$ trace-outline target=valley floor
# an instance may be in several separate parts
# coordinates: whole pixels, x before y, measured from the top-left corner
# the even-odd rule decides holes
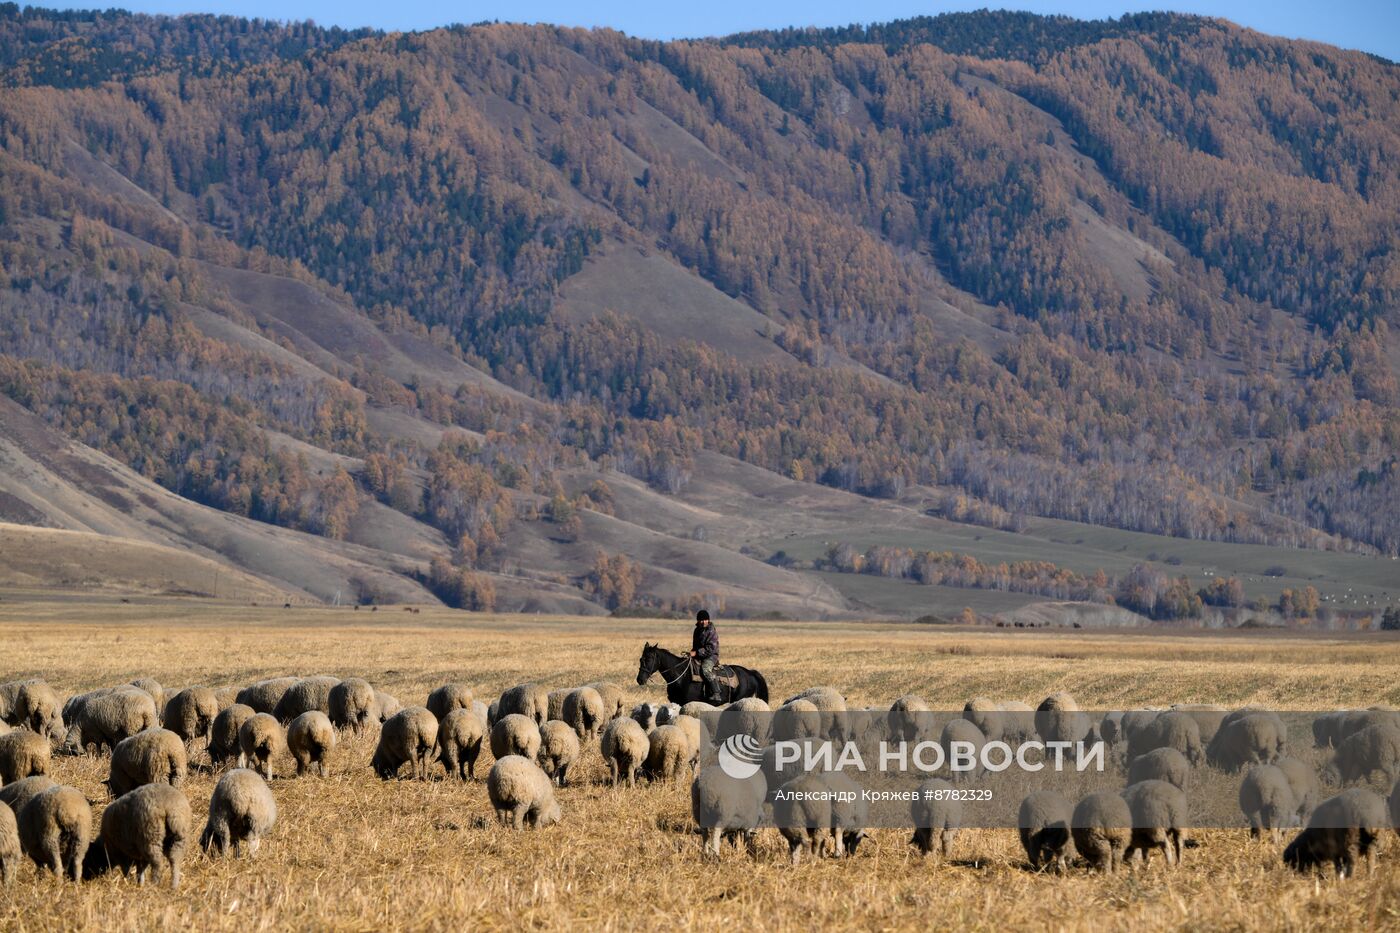
[[[686,784],[609,789],[596,747],[586,748],[580,781],[559,793],[565,819],[547,830],[517,834],[494,824],[483,781],[380,782],[368,769],[372,738],[343,742],[328,780],[276,778],[279,824],[254,861],[214,861],[192,850],[180,891],[109,877],[65,891],[27,865],[0,895],[0,929],[253,929],[591,928],[908,929],[1298,928],[1377,929],[1396,926],[1400,867],[1393,838],[1375,873],[1343,882],[1299,876],[1281,866],[1278,848],[1233,830],[1200,831],[1180,870],[1154,865],[1106,878],[1075,868],[1066,878],[1031,873],[1011,830],[965,831],[946,865],[918,859],[902,830],[877,830],[855,858],[790,867],[776,830],[764,830],[753,861],[727,848],[718,863],[704,861],[691,825]],[[681,648],[689,634],[688,622],[475,615],[439,610],[272,609],[173,599],[98,600],[0,591],[0,680],[42,675],[63,694],[149,675],[169,687],[240,684],[279,674],[361,675],[412,705],[440,683],[463,680],[487,701],[507,686],[530,679],[554,688],[605,678],[625,685],[631,701],[662,699],[660,683],[635,686],[636,663],[643,639]],[[957,708],[974,694],[1032,702],[1055,690],[1070,690],[1088,708],[1191,701],[1306,709],[1400,703],[1400,639],[1390,636],[1126,632],[1036,632],[854,623],[730,623],[720,620],[726,659],[762,668],[778,702],[808,686],[830,683],[858,704],[887,704],[900,693],[919,692],[937,708]],[[54,776],[104,803],[106,759],[57,759]],[[199,828],[215,778],[197,768],[186,786]]]

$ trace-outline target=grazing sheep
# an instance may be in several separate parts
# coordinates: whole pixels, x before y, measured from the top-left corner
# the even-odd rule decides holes
[[[90,838],[92,819],[91,809],[84,795],[73,787],[55,786],[44,791],[27,802],[17,815],[18,832],[22,849],[40,870],[50,870],[75,882],[79,881]]]
[[[453,710],[461,708],[470,708],[473,701],[473,692],[467,685],[459,683],[449,683],[441,686],[433,690],[427,698],[426,707],[440,722]]]
[[[113,751],[107,783],[112,798],[118,798],[141,786],[158,783],[177,788],[183,784],[187,773],[186,748],[180,736],[168,729],[156,728],[141,732],[120,742]]]
[[[439,759],[449,776],[455,775],[464,780],[474,779],[474,767],[486,735],[487,728],[485,720],[475,709],[454,709],[440,722],[438,731]]]
[[[1178,865],[1182,856],[1182,831],[1187,819],[1188,804],[1185,794],[1179,789],[1164,781],[1150,780],[1129,786],[1122,792],[1132,816],[1132,833],[1123,858],[1129,858],[1141,851],[1145,863],[1149,862],[1151,849],[1162,849],[1168,866]]]
[[[239,688],[232,686],[224,686],[213,689],[219,713],[228,708],[237,702],[237,696]]]
[[[378,721],[381,726],[404,709],[397,698],[376,688],[374,692],[375,696],[375,706]]]
[[[1128,742],[1133,734],[1146,727],[1164,711],[1156,708],[1147,708],[1124,711],[1121,715],[1119,722],[1119,732],[1122,742]]]
[[[511,714],[519,714],[533,720],[537,726],[548,720],[548,691],[543,687],[533,683],[525,683],[510,688],[501,694],[498,703],[497,715],[501,718]]]
[[[240,745],[239,732],[244,722],[252,718],[256,713],[252,707],[240,703],[236,703],[221,711],[216,717],[211,727],[209,746],[207,750],[212,763],[217,767],[232,758],[237,758],[237,767],[245,767],[247,762]]]
[[[866,827],[869,823],[869,805],[862,793],[862,788],[853,779],[843,772],[833,772],[822,775],[827,787],[838,796],[833,802],[832,807],[835,834],[838,841],[838,858],[855,855],[860,843],[867,837]]]
[[[202,687],[194,687],[183,690],[171,697],[165,706],[163,720],[165,728],[179,736],[186,743],[202,738],[208,741],[213,721],[218,715],[218,702],[212,689]]]
[[[1337,743],[1337,734],[1341,726],[1343,718],[1348,711],[1344,710],[1340,710],[1316,716],[1312,724],[1312,729],[1315,747],[1320,748],[1334,747]]]
[[[798,742],[823,737],[821,715],[815,704],[805,699],[797,699],[785,704],[773,713],[771,727],[773,741],[793,741]]]
[[[1388,783],[1400,778],[1400,731],[1388,725],[1372,725],[1353,734],[1341,742],[1337,748],[1332,762],[1324,769],[1323,776],[1331,785],[1367,781],[1374,772],[1380,772]]]
[[[8,806],[17,815],[25,804],[35,796],[57,785],[55,781],[46,776],[32,776],[4,785],[0,790],[0,802]]]
[[[962,718],[978,727],[989,742],[1002,740],[1004,733],[1004,718],[1001,704],[988,698],[979,696],[973,698],[965,703]]]
[[[644,731],[649,732],[657,726],[656,717],[659,707],[655,704],[644,702],[634,706],[628,716],[641,727]]]
[[[561,688],[549,692],[547,707],[547,720],[564,720],[563,708],[565,698],[573,692],[573,688]]]
[[[1161,780],[1171,784],[1182,791],[1186,791],[1191,771],[1191,765],[1182,753],[1173,748],[1157,748],[1132,760],[1128,774],[1128,784],[1134,784],[1149,780]]]
[[[321,777],[327,776],[329,758],[337,743],[336,731],[326,713],[314,710],[300,715],[289,725],[286,736],[287,746],[295,761],[298,777],[314,767]]]
[[[914,828],[910,842],[924,857],[932,852],[945,859],[951,855],[951,849],[962,824],[963,814],[963,804],[951,793],[952,785],[943,780],[935,778],[926,781],[919,787],[916,798],[911,804],[911,816]]]
[[[1002,740],[1009,743],[1030,741],[1036,737],[1035,712],[1029,704],[1019,701],[1002,701],[1000,705],[1002,732]]]
[[[316,676],[299,680],[285,691],[273,711],[273,715],[283,724],[287,724],[302,714],[313,710],[329,713],[329,693],[341,682],[338,678],[326,676]]]
[[[1111,873],[1121,864],[1132,836],[1133,817],[1128,804],[1121,795],[1110,792],[1098,792],[1085,797],[1074,808],[1071,818],[1071,833],[1076,848],[1095,870]]]
[[[650,743],[646,733],[639,724],[630,718],[619,717],[614,719],[605,727],[600,743],[602,756],[608,764],[611,784],[615,786],[624,779],[629,787],[634,786],[636,773],[646,761],[650,751]]]
[[[945,725],[939,741],[944,751],[951,778],[954,783],[962,783],[974,780],[982,774],[981,754],[986,741],[980,730],[970,722],[964,719],[952,719]],[[961,751],[970,751],[972,758],[972,767],[964,769],[956,770],[952,767],[956,756],[953,743],[958,743],[962,746]]]
[[[1091,725],[1087,715],[1082,712],[1076,700],[1067,692],[1058,692],[1045,698],[1037,708],[1034,719],[1037,733],[1045,742],[1080,742],[1087,736]]]
[[[130,685],[143,690],[150,695],[157,710],[164,711],[168,698],[165,690],[160,683],[150,678],[139,678],[130,682]]]
[[[581,741],[587,741],[596,737],[606,723],[604,704],[600,695],[592,687],[582,687],[570,692],[564,699],[562,720],[571,726]]]
[[[193,821],[190,805],[183,792],[167,784],[148,784],[134,789],[115,800],[103,811],[99,837],[88,851],[87,866],[91,875],[113,867],[125,872],[135,869],[138,883],[144,884],[152,871],[157,879],[167,872],[172,889],[179,889],[180,869]]]
[[[754,834],[763,817],[763,806],[768,788],[761,775],[742,780],[731,777],[717,764],[706,767],[697,775],[691,786],[692,816],[705,838],[705,851],[718,857],[722,838],[728,837],[735,848],[742,840],[749,854],[753,854]]]
[[[411,763],[412,775],[415,779],[427,780],[430,760],[437,745],[438,722],[425,707],[410,707],[401,711],[384,724],[371,764],[377,775],[385,780],[395,777],[405,762]]]
[[[520,755],[508,755],[497,760],[488,775],[487,784],[488,794],[498,819],[502,823],[509,821],[517,831],[526,827],[541,828],[559,822],[561,818],[560,806],[555,799],[551,780],[534,761]]]
[[[705,713],[717,713],[721,708],[702,701],[691,701],[681,706],[681,714],[697,718],[701,718]]]
[[[500,716],[499,703],[499,699],[493,701],[488,705],[487,721],[488,725],[493,726]]]
[[[1395,828],[1397,835],[1400,835],[1400,780],[1394,785],[1388,799],[1388,807],[1392,826]],[[4,792],[0,792],[1,798]]]
[[[1322,802],[1314,811],[1307,825],[1287,847],[1283,855],[1283,863],[1300,871],[1317,868],[1331,862],[1340,878],[1354,873],[1358,860],[1365,858],[1370,869],[1374,870],[1374,863],[1388,819],[1385,802],[1374,792],[1364,789],[1350,789]]]
[[[1285,748],[1286,732],[1281,732],[1275,715],[1254,713],[1232,719],[1228,715],[1206,750],[1207,759],[1213,767],[1233,772],[1253,764],[1269,764],[1282,755]]]
[[[498,759],[511,755],[518,755],[534,761],[539,750],[541,740],[540,731],[534,720],[522,714],[512,713],[502,717],[491,729],[489,742],[493,757]]]
[[[673,781],[681,777],[689,764],[691,757],[691,745],[686,733],[675,725],[662,725],[653,730],[649,736],[649,746],[645,764],[645,771],[651,781]]]
[[[478,699],[472,701],[471,710],[476,713],[483,723],[488,725],[492,724],[490,721],[490,708],[486,703]]]
[[[261,773],[268,782],[273,779],[273,759],[285,746],[285,738],[282,726],[275,716],[265,713],[257,713],[242,724],[239,731],[239,742],[245,761]]]
[[[1038,870],[1052,864],[1057,872],[1065,872],[1073,849],[1070,828],[1073,810],[1068,800],[1056,791],[1042,790],[1030,794],[1022,801],[1018,813],[1018,828],[1021,841],[1032,869]]]
[[[1371,708],[1372,709],[1346,711],[1342,713],[1337,724],[1334,739],[1334,746],[1338,746],[1351,736],[1373,725],[1382,725],[1400,729],[1400,713],[1390,710]]]
[[[1260,838],[1266,831],[1276,843],[1282,829],[1296,825],[1298,805],[1287,775],[1279,768],[1273,765],[1259,765],[1252,768],[1241,783],[1238,799],[1241,810],[1248,819],[1252,838]]]
[[[48,774],[51,750],[47,737],[27,729],[18,729],[0,737],[0,784],[7,784],[26,777]]]
[[[856,785],[840,773],[825,774],[814,772],[793,779],[779,788],[774,804],[774,821],[789,844],[791,864],[798,865],[803,850],[815,859],[828,847],[837,859],[852,854],[864,835],[864,816],[857,789],[854,802],[834,799],[833,791],[848,792]]]
[[[14,814],[8,805],[0,803],[0,886],[7,886],[12,880],[14,871],[22,854],[19,838],[17,822]]]
[[[1221,723],[1221,728],[1225,728],[1246,717],[1263,717],[1272,722],[1280,739],[1280,755],[1287,738],[1287,727],[1283,720],[1276,712],[1260,707],[1248,706],[1226,714]]]
[[[7,683],[0,687],[0,720],[13,727],[21,727],[56,741],[62,738],[64,731],[64,722],[58,697],[54,690],[44,680],[37,679]]]
[[[604,723],[624,714],[626,699],[625,692],[621,686],[612,682],[600,681],[584,685],[598,692],[603,702],[603,713]]]
[[[357,735],[368,729],[371,723],[378,722],[378,707],[375,689],[363,678],[349,678],[339,682],[328,694],[328,718],[335,727],[348,730]]]
[[[891,705],[888,718],[889,733],[893,738],[907,742],[917,741],[921,722],[930,711],[930,707],[923,697],[913,694],[906,694],[897,698]]]
[[[549,720],[540,729],[540,745],[537,758],[543,770],[559,786],[566,786],[568,769],[580,757],[580,744],[578,735],[572,726],[560,720]]]
[[[847,704],[843,694],[831,687],[821,686],[809,689],[794,697],[788,699],[783,705],[789,704],[796,700],[805,700],[813,704],[821,715],[821,735],[835,738],[838,723],[847,709]],[[763,709],[767,709],[766,702]],[[731,704],[731,709],[736,704]]]
[[[682,715],[680,704],[673,703],[659,704],[656,710],[656,725],[661,725],[674,724],[677,719]]]
[[[752,697],[738,700],[728,705],[719,715],[715,738],[715,743],[721,743],[734,735],[744,734],[750,736],[761,746],[769,743],[772,717],[767,703],[760,699]]]
[[[1298,825],[1305,825],[1311,814],[1322,798],[1322,786],[1317,772],[1309,765],[1295,758],[1285,756],[1275,760],[1274,765],[1284,773],[1291,787],[1296,805],[1296,814],[1299,819]]]
[[[251,707],[255,712],[273,714],[286,691],[298,682],[298,677],[279,677],[257,682],[239,691],[234,702]]]
[[[1099,735],[1105,744],[1111,748],[1115,747],[1126,741],[1122,725],[1122,720],[1125,713],[1121,711],[1108,711],[1102,718],[1098,726]]]
[[[701,758],[710,748],[707,729],[702,720],[692,716],[680,714],[672,724],[681,729],[686,735],[690,748],[691,756],[689,760],[693,772],[698,772]]]
[[[1172,706],[1170,711],[1183,712],[1187,714],[1196,721],[1200,740],[1204,746],[1208,744],[1217,732],[1222,724],[1227,711],[1225,707],[1209,704],[1177,704]]]
[[[83,754],[89,746],[113,748],[122,740],[159,724],[156,708],[149,694],[142,690],[127,685],[95,693],[77,707],[61,751],[69,754]]]
[[[1191,765],[1197,766],[1203,763],[1205,756],[1197,720],[1187,712],[1169,711],[1163,713],[1141,728],[1134,731],[1128,743],[1128,757],[1129,761],[1156,749],[1171,748],[1181,753]]]
[[[254,856],[260,846],[261,839],[271,831],[276,822],[277,810],[275,799],[267,783],[254,771],[244,768],[230,770],[218,782],[210,799],[207,822],[200,839],[201,847],[212,855],[222,855],[233,849]]]

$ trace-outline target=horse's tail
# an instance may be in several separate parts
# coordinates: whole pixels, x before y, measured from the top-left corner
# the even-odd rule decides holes
[[[768,686],[764,677],[758,670],[750,669],[753,676],[756,682],[755,696],[763,701],[767,703],[769,699],[769,693]]]

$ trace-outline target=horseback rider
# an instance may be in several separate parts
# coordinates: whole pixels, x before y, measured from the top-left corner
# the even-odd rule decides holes
[[[719,704],[723,702],[715,672],[719,662],[719,637],[708,612],[702,609],[697,614],[692,639],[692,649],[689,653],[690,657],[698,661],[701,677],[706,687],[708,703]]]

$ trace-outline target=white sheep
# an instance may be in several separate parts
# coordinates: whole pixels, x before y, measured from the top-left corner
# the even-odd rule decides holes
[[[126,685],[89,694],[75,709],[62,750],[69,754],[83,754],[89,746],[114,748],[122,740],[159,724],[156,708],[149,694],[138,688]]]
[[[40,870],[50,870],[75,882],[80,880],[82,867],[89,844],[92,824],[91,808],[82,793],[72,787],[55,786],[37,795],[27,802],[17,815],[18,832],[22,849]]]
[[[534,761],[539,751],[541,739],[539,728],[533,719],[525,715],[517,713],[510,713],[501,717],[491,729],[489,741],[492,754],[497,759],[513,755],[518,755]]]
[[[910,807],[914,830],[910,843],[924,856],[934,852],[945,859],[951,855],[952,846],[962,825],[963,809],[962,804],[952,792],[952,785],[941,779],[933,778],[921,784]]]
[[[272,714],[288,689],[298,682],[298,677],[281,677],[259,681],[239,691],[235,698],[235,702],[251,707],[255,712]]]
[[[463,780],[474,779],[474,767],[480,753],[487,730],[485,719],[474,709],[455,709],[440,722],[438,731],[439,759],[450,777],[455,774]]]
[[[401,711],[384,724],[371,764],[375,772],[384,780],[395,777],[404,763],[410,763],[413,778],[427,781],[430,761],[437,746],[438,722],[425,707],[410,707]]]
[[[608,764],[611,784],[615,786],[625,779],[629,787],[634,785],[636,772],[645,762],[650,750],[650,743],[642,727],[631,718],[619,717],[612,720],[605,728],[600,741],[602,756]]]
[[[487,786],[489,797],[498,819],[502,823],[509,822],[517,831],[527,827],[540,828],[559,822],[561,815],[559,804],[555,799],[551,780],[533,760],[517,755],[508,755],[496,761],[488,775]]]
[[[212,724],[219,712],[218,701],[213,690],[205,687],[192,687],[180,691],[168,700],[164,710],[163,721],[166,729],[173,732],[187,743],[200,739],[208,739]]]
[[[4,803],[17,815],[28,801],[43,792],[58,785],[49,776],[31,776],[0,787],[0,803]]]
[[[180,787],[187,775],[187,760],[185,744],[175,732],[161,728],[153,728],[119,742],[113,752],[107,784],[112,797],[118,798],[143,785],[161,783],[173,787]]]
[[[1018,812],[1018,828],[1021,841],[1032,868],[1038,870],[1047,865],[1053,865],[1056,871],[1062,873],[1066,870],[1073,848],[1070,829],[1073,810],[1068,800],[1055,791],[1042,790],[1031,793],[1023,800]]]
[[[582,687],[568,693],[563,701],[561,719],[572,727],[580,741],[587,741],[597,736],[605,723],[603,699],[592,687]]]
[[[603,713],[604,723],[624,714],[626,699],[625,692],[621,686],[612,682],[601,681],[590,683],[585,685],[598,693],[603,702]]]
[[[368,728],[371,722],[378,722],[378,709],[375,689],[363,678],[348,678],[338,683],[328,694],[328,717],[334,726],[360,734]]]
[[[692,756],[691,743],[686,733],[675,725],[662,725],[653,730],[648,736],[649,744],[645,765],[645,771],[651,781],[673,781],[681,777],[688,767]]]
[[[190,805],[183,792],[167,784],[147,784],[130,791],[108,805],[102,814],[99,838],[88,851],[88,873],[96,873],[107,868],[117,868],[124,872],[135,869],[138,883],[144,883],[152,872],[157,880],[163,872],[169,876],[171,889],[178,889],[181,876],[181,865],[193,823]]]
[[[1286,774],[1275,765],[1258,765],[1251,769],[1242,781],[1238,795],[1239,805],[1249,822],[1251,837],[1258,838],[1266,831],[1276,843],[1282,829],[1296,824],[1298,806]]]
[[[338,678],[323,675],[301,679],[289,687],[279,700],[272,714],[282,723],[287,724],[303,713],[315,710],[328,714],[330,692],[341,682]]]
[[[328,774],[329,758],[337,743],[336,731],[329,717],[319,710],[312,710],[300,715],[288,726],[286,738],[288,749],[296,763],[297,775],[302,775],[314,768],[322,778]]]
[[[1129,786],[1122,793],[1132,816],[1132,830],[1129,843],[1124,854],[1125,860],[1140,852],[1145,863],[1149,861],[1151,849],[1161,848],[1168,866],[1176,866],[1181,861],[1183,831],[1187,818],[1187,801],[1183,792],[1170,783],[1158,780],[1150,780]]]
[[[511,714],[519,714],[533,720],[537,726],[548,720],[548,692],[546,688],[533,683],[525,683],[510,688],[503,692],[498,701],[497,716],[502,718]]]
[[[1124,855],[1131,840],[1133,819],[1128,803],[1118,794],[1105,791],[1089,794],[1077,804],[1071,816],[1071,833],[1076,849],[1089,863],[1091,867],[1100,871],[1113,873],[1124,860]]]
[[[277,818],[277,806],[272,793],[266,782],[254,771],[243,768],[228,771],[217,784],[210,800],[208,820],[201,837],[201,846],[212,854],[225,854],[232,848],[252,856],[257,853],[262,838],[272,830]]]
[[[731,777],[717,764],[704,768],[693,781],[691,789],[692,816],[706,839],[705,850],[718,857],[722,839],[728,837],[736,849],[741,839],[752,856],[754,833],[762,820],[767,787],[761,773],[745,780]]]
[[[549,720],[540,729],[540,745],[537,757],[539,763],[545,772],[561,787],[566,785],[568,769],[580,757],[580,743],[577,733],[570,724],[557,720]]]
[[[237,767],[246,767],[247,761],[240,744],[239,732],[244,722],[252,718],[256,713],[253,708],[241,703],[236,703],[219,712],[211,726],[210,741],[207,750],[212,763],[217,767],[230,759],[237,759]]]
[[[15,815],[7,804],[0,803],[0,886],[8,885],[12,880],[15,869],[22,854]]]
[[[246,761],[260,771],[266,780],[271,781],[273,777],[273,760],[285,747],[285,735],[281,724],[274,715],[264,713],[257,713],[242,724],[239,731],[240,748]]]
[[[473,691],[467,685],[459,683],[449,683],[441,686],[433,690],[428,696],[425,706],[440,722],[455,709],[464,708],[470,708],[473,701]]]
[[[51,752],[49,740],[44,736],[24,728],[15,730],[0,737],[0,784],[7,784],[26,777],[48,774]]]

